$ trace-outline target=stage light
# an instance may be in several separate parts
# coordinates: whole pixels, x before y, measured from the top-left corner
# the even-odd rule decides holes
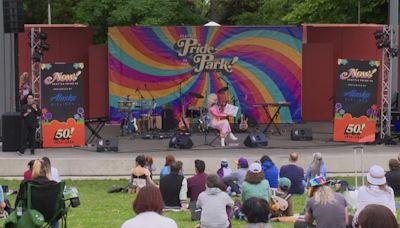
[[[374,36],[376,40],[378,40],[382,38],[383,36],[384,38],[384,34],[385,35],[383,31],[376,31],[375,33],[374,31]]]
[[[398,54],[399,50],[396,48],[390,48],[389,51],[391,57],[393,57],[393,58],[398,56]]]
[[[42,40],[47,40],[48,36],[47,33],[43,32],[38,32],[40,33],[37,33],[39,39]]]
[[[40,49],[44,51],[48,51],[50,48],[49,44],[43,41],[42,41],[40,45],[39,44]]]
[[[381,40],[376,43],[378,49],[385,48],[389,48],[390,46],[390,40],[386,39],[382,40]]]
[[[32,59],[34,63],[40,62],[42,61],[42,57],[43,55],[41,52],[35,51],[34,52],[32,55]]]

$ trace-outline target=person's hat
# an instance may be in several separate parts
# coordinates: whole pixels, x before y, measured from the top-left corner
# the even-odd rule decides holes
[[[243,158],[245,157],[240,157],[239,160],[236,161],[236,164],[240,165],[242,168],[246,168],[248,167],[248,163],[247,159]]]
[[[325,185],[329,183],[328,180],[327,182],[323,176],[318,176],[314,178],[309,181],[308,186],[313,187],[317,187]]]
[[[383,168],[377,165],[373,165],[369,170],[369,172],[367,175],[367,179],[370,184],[375,185],[382,185],[386,183],[385,172]]]
[[[249,171],[253,173],[258,173],[262,172],[262,168],[260,164],[258,163],[252,163],[249,168]]]
[[[228,165],[228,163],[227,159],[222,159],[221,161],[221,165]]]
[[[289,190],[291,186],[291,182],[290,179],[286,178],[287,177],[283,177],[279,179],[279,185],[282,190]]]

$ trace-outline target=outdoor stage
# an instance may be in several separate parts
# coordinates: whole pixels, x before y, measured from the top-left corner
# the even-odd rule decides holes
[[[107,125],[101,133],[102,138],[119,137],[119,152],[96,152],[96,146],[73,148],[62,148],[38,149],[35,156],[30,155],[27,149],[27,155],[19,156],[14,152],[0,152],[0,165],[1,169],[0,176],[7,177],[21,178],[29,160],[46,156],[50,158],[54,166],[58,168],[62,176],[81,177],[87,177],[94,178],[102,176],[127,178],[132,167],[136,156],[140,154],[147,154],[153,156],[157,175],[164,162],[165,154],[172,154],[184,163],[184,174],[194,174],[194,159],[205,159],[207,172],[217,172],[221,158],[227,158],[231,167],[235,168],[234,161],[243,156],[251,162],[259,159],[263,155],[268,154],[279,167],[287,162],[288,153],[295,151],[300,153],[299,165],[306,168],[311,161],[313,152],[322,152],[329,173],[354,173],[353,149],[357,144],[332,142],[332,130],[333,124],[329,122],[311,122],[313,123],[280,126],[284,135],[280,136],[268,133],[268,147],[250,148],[244,146],[243,142],[248,133],[237,133],[239,146],[221,148],[218,140],[213,144],[217,147],[204,146],[204,136],[200,133],[196,133],[191,136],[194,144],[193,149],[168,149],[169,139],[155,140],[144,140],[139,137],[125,136],[119,136],[119,127],[114,125]],[[365,145],[365,171],[373,164],[378,164],[388,170],[388,159],[396,158],[399,153],[400,146],[370,145]],[[290,130],[295,127],[305,127],[312,128],[314,141],[290,141]],[[359,156],[357,164],[361,164]],[[208,139],[213,138],[209,135]]]

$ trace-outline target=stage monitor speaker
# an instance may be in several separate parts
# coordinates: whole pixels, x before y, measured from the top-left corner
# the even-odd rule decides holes
[[[24,32],[24,23],[23,4],[23,0],[3,0],[3,11],[4,29],[4,33],[15,33]]]
[[[190,134],[188,133],[179,133],[174,135],[173,135],[170,140],[169,145],[170,148],[176,148],[185,149],[189,149],[193,147],[193,142],[190,137]]]
[[[98,140],[97,145],[97,149],[96,151],[98,152],[113,151],[117,152],[118,150],[118,139],[114,138],[110,138],[112,139],[102,139]]]
[[[296,128],[291,130],[291,140],[296,141],[309,141],[313,140],[312,128]]]
[[[244,145],[248,147],[252,147],[267,146],[268,144],[267,138],[265,134],[261,133],[250,133],[246,138],[244,142]]]
[[[22,130],[23,122],[20,112],[14,112],[12,113],[4,113],[2,116],[2,134],[3,138],[2,151],[19,151],[21,147],[23,128]]]

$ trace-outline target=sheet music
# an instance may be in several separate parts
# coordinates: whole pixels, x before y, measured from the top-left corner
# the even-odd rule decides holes
[[[225,108],[224,109],[224,113],[230,116],[231,116],[235,117],[237,114],[239,109],[238,106],[235,106],[230,104],[226,104]]]

